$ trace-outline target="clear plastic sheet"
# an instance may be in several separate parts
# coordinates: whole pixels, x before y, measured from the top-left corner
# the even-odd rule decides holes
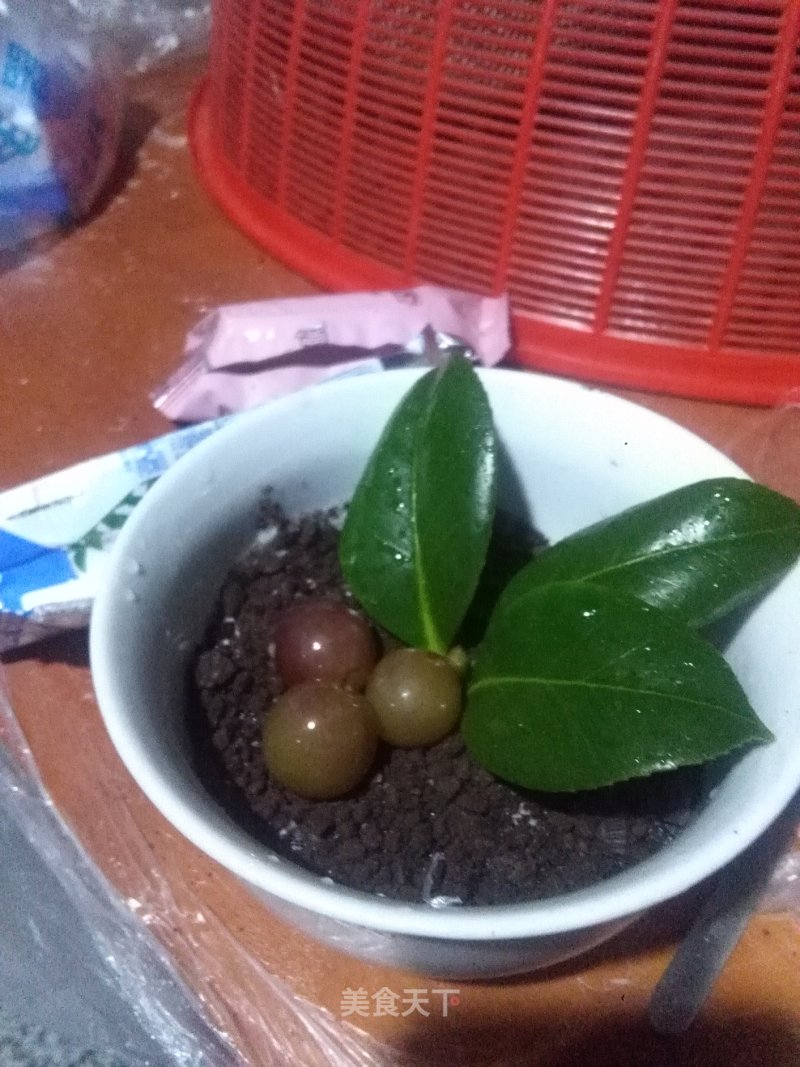
[[[795,836],[795,848],[785,855],[775,870],[763,903],[763,911],[788,911],[794,914],[800,921],[800,830]]]
[[[778,864],[762,901],[762,911],[774,913],[786,912],[793,914],[800,923],[800,826],[796,830],[793,848],[784,855]]]
[[[41,1030],[39,1008],[53,1018],[53,1033],[46,1034],[48,1048],[72,1015],[85,1042],[91,1040],[93,1052],[116,1055],[109,1062],[127,1067],[174,1064],[183,1067],[225,1067],[243,1064],[264,1067],[292,1062],[309,1067],[397,1067],[401,1061],[389,1050],[331,1013],[299,997],[259,959],[246,951],[226,926],[230,919],[217,915],[189,892],[178,904],[131,812],[120,808],[112,822],[118,848],[136,854],[137,894],[122,901],[64,822],[43,787],[29,748],[12,711],[0,668],[0,820],[18,830],[58,887],[47,891],[39,878],[34,894],[61,893],[64,899],[6,899],[5,910],[20,908],[22,933],[15,931],[17,953],[38,961],[41,996],[27,987],[20,994]],[[238,979],[235,1002],[213,995],[231,969],[232,957]],[[112,990],[98,1012],[97,1026],[91,1029],[94,987]],[[180,938],[188,916],[196,933],[186,945]],[[0,991],[0,1005],[7,1019],[10,988]],[[186,982],[177,974],[170,953],[181,960]],[[219,955],[219,935],[223,936],[229,955]],[[80,939],[85,935],[92,951],[80,951]],[[56,1011],[48,1001],[61,996],[63,1000]],[[36,917],[51,912],[52,926]],[[75,1034],[65,1045],[75,1051]],[[80,984],[70,982],[79,967]],[[25,981],[30,983],[31,968],[25,967]],[[116,790],[104,783],[112,798]]]
[[[113,1050],[131,1065],[158,1062],[153,1056],[169,1055],[174,1064],[226,1064],[236,1062],[232,1052],[204,1020],[195,999],[181,983],[162,948],[122,904],[58,814],[42,786],[31,755],[11,709],[0,674],[0,817],[6,830],[9,826],[20,835],[9,840],[14,852],[4,855],[4,863],[16,870],[31,861],[25,854],[26,842],[53,882],[38,876],[31,895],[22,900],[7,891],[4,895],[5,938],[14,937],[17,957],[38,962],[20,980],[24,1001],[37,1001],[53,1019],[54,1031],[63,1028],[72,1008],[81,1030],[86,1031],[94,1009],[86,993],[107,987],[110,991],[90,1038],[97,1051]],[[0,999],[7,1013],[13,990],[6,981]],[[8,913],[17,908],[25,921],[12,929]],[[37,973],[47,997],[35,997]],[[68,982],[70,973],[82,975],[80,986]],[[81,946],[84,934],[94,953]],[[49,1002],[61,996],[57,1009]],[[70,1044],[74,1047],[79,1035],[73,1034]]]

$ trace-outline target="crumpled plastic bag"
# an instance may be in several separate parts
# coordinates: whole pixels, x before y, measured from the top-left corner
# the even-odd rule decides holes
[[[143,72],[155,66],[203,53],[207,49],[211,15],[211,0],[50,0],[62,6],[66,5],[79,15],[88,27],[105,32],[118,45],[127,69],[134,72]]]
[[[123,904],[60,817],[40,781],[33,759],[8,701],[0,671],[0,823],[3,827],[4,899],[0,956],[0,998],[5,1012],[18,1024],[18,1032],[30,1036],[31,1031],[47,1035],[47,1045],[59,1038],[59,1045],[118,1055],[133,1067],[143,1067],[155,1063],[234,1065],[238,1059],[205,1019],[196,998],[180,980],[165,952]]]

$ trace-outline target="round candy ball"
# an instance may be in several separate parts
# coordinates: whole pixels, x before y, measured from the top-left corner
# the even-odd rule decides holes
[[[378,658],[378,646],[372,627],[363,616],[343,603],[328,599],[310,599],[291,605],[281,616],[275,631],[275,663],[278,674],[287,687],[311,680],[333,681],[356,691],[362,690]]]
[[[269,773],[279,783],[301,796],[316,799],[327,799],[346,794],[363,780],[373,763],[378,743],[377,729],[373,711],[364,697],[329,683],[314,681],[295,686],[277,698],[265,716],[262,735],[264,759]]]
[[[462,707],[462,689],[460,676],[450,662],[441,656],[415,649],[401,648],[388,653],[378,664],[370,677],[365,696],[374,709],[380,735],[386,742],[399,747],[428,746],[440,740],[454,728],[460,718]]]

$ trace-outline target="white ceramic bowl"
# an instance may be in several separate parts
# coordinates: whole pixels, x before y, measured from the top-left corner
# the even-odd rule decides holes
[[[442,909],[396,902],[332,885],[279,857],[240,828],[211,797],[194,771],[184,730],[184,680],[187,662],[204,628],[227,569],[253,539],[259,492],[269,484],[290,512],[298,513],[347,501],[384,423],[419,372],[400,371],[343,380],[296,394],[239,417],[187,455],[145,496],[119,537],[91,623],[91,658],[96,692],[109,734],[132,775],[160,811],[192,842],[237,875],[272,908],[309,933],[354,955],[443,977],[487,977],[522,972],[576,955],[612,935],[640,912],[687,889],[734,857],[768,825],[800,785],[800,569],[796,568],[747,618],[726,653],[758,714],[776,735],[775,743],[749,751],[724,778],[692,825],[673,843],[648,860],[593,887],[537,902],[508,906]],[[501,496],[508,505],[514,481],[521,491],[521,503],[548,538],[555,539],[632,504],[707,476],[744,476],[739,468],[698,437],[649,411],[584,386],[528,373],[482,371],[501,438],[514,471],[502,479]]]

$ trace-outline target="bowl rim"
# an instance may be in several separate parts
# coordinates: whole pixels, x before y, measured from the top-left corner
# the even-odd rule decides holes
[[[409,385],[426,370],[409,369],[345,378],[319,384],[242,413],[197,445],[164,474],[141,501],[113,544],[104,579],[92,610],[89,641],[92,678],[103,722],[122,762],[153,805],[190,842],[247,883],[288,903],[333,920],[391,934],[481,942],[564,934],[625,919],[673,897],[699,883],[743,851],[788,804],[800,784],[800,765],[794,778],[787,773],[773,781],[773,787],[739,812],[736,827],[704,845],[701,853],[654,874],[647,870],[653,859],[671,849],[671,845],[625,871],[578,890],[527,902],[437,909],[421,903],[407,903],[329,883],[289,861],[271,859],[268,847],[253,839],[243,829],[210,825],[153,765],[126,707],[126,697],[115,677],[112,621],[117,609],[111,576],[122,571],[129,545],[188,472],[277,415],[291,412],[295,404],[317,404],[336,391],[374,390],[376,377],[400,399]],[[526,371],[494,368],[478,372],[491,393],[491,381],[533,390],[541,382],[566,393],[591,391],[605,407],[659,423],[708,452],[731,477],[751,477],[728,457],[693,431],[645,406],[585,384]]]

